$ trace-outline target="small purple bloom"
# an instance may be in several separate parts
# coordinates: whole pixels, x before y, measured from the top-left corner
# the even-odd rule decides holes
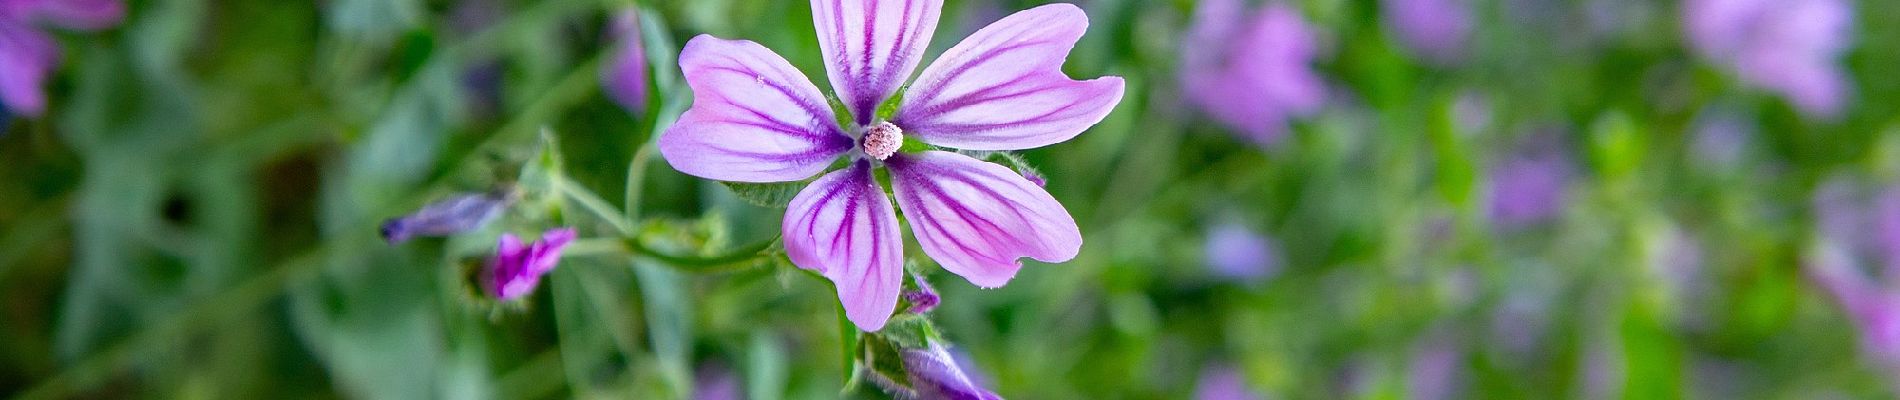
[[[1900,187],[1874,189],[1861,186],[1845,178],[1835,178],[1818,189],[1814,203],[1820,230],[1817,240],[1804,263],[1808,275],[1839,302],[1850,320],[1860,329],[1863,349],[1869,358],[1900,371],[1900,241],[1894,240],[1900,237]]]
[[[1840,113],[1851,85],[1837,61],[1850,47],[1852,39],[1852,5],[1843,0],[1686,0],[1683,6],[1684,24],[1691,43],[1702,56],[1733,71],[1744,82],[1776,93],[1786,98],[1803,113],[1816,117],[1834,117]]]
[[[1102,120],[1121,100],[1125,83],[1117,76],[1077,82],[1060,71],[1065,58],[1089,26],[1085,13],[1071,4],[1053,4],[1015,13],[980,30],[948,50],[911,82],[889,119],[877,112],[913,74],[938,23],[942,0],[865,1],[813,0],[814,20],[829,79],[851,122],[841,128],[823,92],[783,58],[754,42],[726,40],[704,35],[692,39],[681,52],[680,63],[695,99],[692,107],[658,140],[662,155],[676,170],[703,178],[743,182],[795,182],[822,174],[791,200],[782,226],[788,257],[799,267],[817,272],[834,282],[847,317],[864,331],[880,330],[895,309],[902,285],[903,243],[894,209],[873,170],[887,167],[893,192],[924,252],[948,270],[983,288],[1001,287],[1015,276],[1023,257],[1059,263],[1076,257],[1083,239],[1072,217],[1049,193],[1008,168],[949,151],[900,152],[906,134],[933,146],[984,151],[1021,150],[1065,142]],[[848,162],[843,169],[825,172],[841,156]]]
[[[124,5],[117,0],[0,0],[0,104],[11,114],[37,117],[45,111],[46,101],[42,86],[58,64],[59,52],[52,38],[35,25],[42,23],[73,30],[99,30],[115,25],[124,17]]]
[[[1280,256],[1278,247],[1272,239],[1242,224],[1229,222],[1216,225],[1208,232],[1204,250],[1205,261],[1214,273],[1220,277],[1247,282],[1257,282],[1271,277],[1277,274],[1280,267]]]
[[[1466,42],[1473,27],[1473,19],[1469,5],[1464,0],[1384,0],[1382,11],[1387,25],[1395,37],[1420,57],[1434,63],[1445,64],[1457,63],[1466,53]]]
[[[913,290],[902,292],[902,297],[910,306],[908,312],[916,314],[923,314],[931,311],[940,304],[941,298],[934,289],[923,276],[914,274],[912,276],[917,288]]]
[[[430,204],[411,214],[388,220],[381,227],[380,231],[383,238],[390,244],[398,244],[418,236],[445,236],[465,233],[480,229],[501,214],[510,202],[507,196],[494,194],[463,194]]]
[[[1195,400],[1256,400],[1265,398],[1261,393],[1248,386],[1244,378],[1237,369],[1227,365],[1214,365],[1204,369],[1200,377],[1195,390]]]
[[[648,92],[648,66],[637,11],[629,10],[614,17],[611,23],[609,36],[619,44],[610,67],[602,71],[602,79],[604,87],[608,94],[624,108],[637,114],[646,111]]]
[[[484,288],[490,296],[500,300],[514,300],[529,294],[536,288],[541,277],[555,268],[560,258],[562,249],[575,239],[576,231],[570,228],[559,228],[546,231],[538,242],[526,245],[517,237],[511,234],[504,234],[500,239],[494,256],[489,262],[482,281]]]
[[[1314,114],[1323,106],[1326,96],[1325,84],[1311,66],[1319,54],[1316,34],[1295,10],[1283,4],[1276,3],[1248,13],[1241,0],[1205,0],[1199,4],[1184,42],[1180,72],[1184,95],[1190,103],[1212,118],[1242,132],[1246,138],[1262,145],[1273,145],[1283,136],[1289,120]]]
[[[1559,138],[1555,136],[1536,136],[1492,166],[1490,182],[1490,215],[1494,222],[1507,229],[1522,227],[1554,218],[1568,202],[1568,187],[1573,168]]]
[[[927,348],[907,349],[901,351],[902,362],[912,389],[917,392],[918,398],[927,399],[956,400],[1000,400],[1001,397],[975,384],[962,370],[957,362],[943,346],[933,342]]]

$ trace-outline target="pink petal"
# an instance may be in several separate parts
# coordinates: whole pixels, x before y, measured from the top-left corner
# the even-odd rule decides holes
[[[903,262],[903,244],[895,214],[881,187],[873,177],[870,162],[861,160],[851,167],[830,173],[813,182],[799,193],[789,205],[782,227],[785,246],[792,262],[801,268],[819,272],[834,283],[848,319],[865,331],[876,331],[882,327],[895,309],[902,284]]]
[[[931,151],[914,155],[903,155],[887,160],[897,200],[904,211],[923,250],[946,269],[963,277],[980,287],[993,288],[1006,284],[1021,266],[1020,258],[1027,257],[1046,262],[1064,262],[1078,255],[1082,240],[1078,227],[1064,207],[1045,191],[1006,167],[950,152]]]
[[[754,42],[725,40],[701,34],[689,42],[681,53],[681,66],[695,96],[694,105],[658,140],[662,155],[676,170],[707,179],[747,182],[777,182],[802,180],[825,170],[835,158],[851,149],[854,141],[839,129],[832,112],[816,86],[778,55]]]
[[[1060,71],[1064,60],[1089,25],[1084,11],[1070,4],[1053,4],[1019,12],[982,29],[949,50],[923,72],[907,92],[894,122],[926,143],[942,146],[976,150],[1011,150],[1033,148],[1066,141],[1102,120],[1121,100],[1125,83],[1118,76],[1075,82]]]
[[[0,103],[9,113],[27,116],[37,116],[44,112],[46,101],[42,86],[56,65],[59,55],[52,39],[41,32],[29,27],[7,23],[0,23]]]
[[[938,23],[942,9],[942,0],[812,0],[814,22],[829,78],[839,98],[860,124],[869,124],[879,106],[888,99],[904,84],[919,63]]]

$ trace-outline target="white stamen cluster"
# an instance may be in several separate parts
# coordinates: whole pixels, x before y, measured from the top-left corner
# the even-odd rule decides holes
[[[889,122],[880,122],[868,129],[863,137],[863,149],[865,154],[876,160],[882,161],[895,154],[903,144],[903,137],[901,128]]]

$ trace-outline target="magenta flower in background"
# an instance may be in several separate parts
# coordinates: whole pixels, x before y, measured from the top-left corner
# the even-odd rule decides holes
[[[602,71],[602,80],[605,92],[624,108],[638,115],[646,110],[648,93],[648,66],[637,11],[628,10],[613,17],[608,35],[610,39],[618,43],[611,66]]]
[[[1807,275],[1833,296],[1860,331],[1862,350],[1869,359],[1900,371],[1900,187],[1869,188],[1847,178],[1835,178],[1817,189],[1814,205],[1820,232],[1804,263]]]
[[[1261,393],[1248,386],[1239,370],[1229,365],[1211,365],[1203,369],[1202,373],[1196,385],[1194,398],[1198,400],[1257,400],[1266,398]]]
[[[1414,54],[1430,62],[1441,64],[1454,64],[1466,55],[1466,43],[1473,28],[1473,19],[1470,7],[1464,0],[1383,0],[1382,14],[1388,28],[1395,38],[1409,47]]]
[[[1836,61],[1850,48],[1852,37],[1852,7],[1846,0],[1686,0],[1683,5],[1684,25],[1690,42],[1701,55],[1731,70],[1745,83],[1774,92],[1787,99],[1800,111],[1814,117],[1835,117],[1841,112],[1849,89],[1848,77]]]
[[[42,23],[66,29],[81,30],[100,30],[116,25],[123,19],[125,8],[118,0],[0,0],[0,109],[0,113],[36,117],[44,113],[46,106],[43,84],[57,66],[59,52],[52,37],[37,26]]]
[[[822,91],[780,56],[754,42],[702,36],[692,39],[681,52],[681,65],[695,96],[694,105],[659,140],[662,155],[676,170],[703,178],[743,182],[794,182],[823,173],[790,202],[782,226],[788,257],[799,267],[817,272],[834,282],[847,317],[866,332],[880,330],[896,307],[903,275],[903,244],[896,215],[873,169],[887,166],[893,192],[924,252],[948,270],[985,289],[1003,286],[1015,275],[1024,256],[1046,262],[1063,262],[1077,256],[1083,239],[1071,215],[1043,189],[1008,168],[949,151],[900,152],[907,134],[932,146],[987,151],[1031,149],[1066,141],[1102,120],[1121,99],[1125,83],[1118,76],[1078,82],[1061,73],[1062,62],[1089,25],[1086,15],[1074,5],[1052,4],[1016,13],[985,27],[945,52],[912,82],[888,118],[877,111],[899,91],[919,63],[939,19],[942,0],[813,0],[814,19],[830,82],[851,120],[841,128]],[[824,173],[841,156],[846,167]]]
[[[1573,170],[1572,161],[1564,150],[1562,139],[1553,135],[1544,134],[1530,138],[1501,160],[1492,164],[1489,185],[1489,215],[1498,226],[1508,229],[1519,228],[1554,218],[1561,212],[1568,201],[1568,186]]]
[[[575,239],[576,231],[570,228],[560,228],[546,231],[539,241],[526,245],[517,237],[511,234],[503,234],[482,278],[484,289],[490,296],[504,301],[517,299],[533,292],[542,276],[552,271],[557,265],[563,248]]]
[[[1205,261],[1213,273],[1223,278],[1249,282],[1257,282],[1277,275],[1281,265],[1280,255],[1278,245],[1270,238],[1242,224],[1229,222],[1220,224],[1210,229],[1203,249]]]
[[[1294,9],[1278,3],[1248,13],[1241,0],[1206,0],[1200,2],[1182,47],[1181,78],[1185,99],[1203,113],[1243,133],[1246,138],[1262,145],[1275,145],[1284,134],[1289,120],[1317,113],[1324,103],[1326,92],[1323,81],[1311,66],[1319,53],[1316,35]]]

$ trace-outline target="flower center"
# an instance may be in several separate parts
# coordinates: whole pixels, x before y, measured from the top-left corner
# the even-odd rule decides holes
[[[901,128],[889,122],[880,122],[873,126],[864,134],[862,146],[865,154],[876,160],[882,161],[888,158],[899,150],[903,142],[903,137]]]

